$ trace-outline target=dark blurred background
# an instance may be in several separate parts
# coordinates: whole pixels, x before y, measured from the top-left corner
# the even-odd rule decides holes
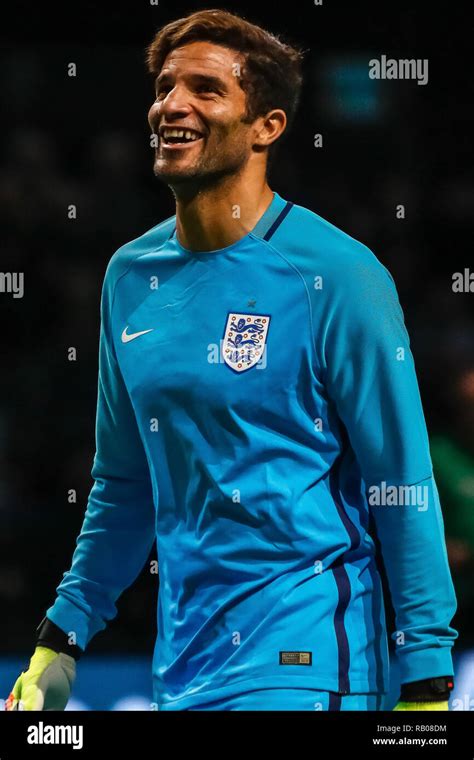
[[[160,26],[193,10],[216,7],[236,11],[307,50],[303,96],[296,122],[270,174],[270,186],[286,198],[311,209],[370,247],[395,278],[411,341],[431,443],[433,464],[444,512],[448,551],[460,608],[453,623],[460,633],[456,651],[468,653],[474,642],[474,292],[453,293],[452,275],[470,267],[473,273],[474,180],[472,170],[474,99],[469,30],[459,9],[439,16],[433,4],[358,2],[275,4],[236,3],[118,2],[104,4],[83,2],[59,6],[18,2],[3,19],[1,37],[0,96],[3,117],[0,172],[1,272],[24,272],[24,297],[0,292],[1,345],[0,410],[0,636],[3,655],[30,657],[36,627],[55,598],[55,589],[70,564],[92,483],[100,291],[106,266],[115,249],[174,213],[172,192],[153,177],[147,113],[153,99],[153,84],[144,67],[144,49]],[[89,653],[151,655],[156,629],[157,577],[144,570],[133,587],[121,595],[118,617],[90,643]],[[373,80],[368,77],[368,60],[379,57],[428,59],[429,83],[423,86],[412,80]],[[314,148],[314,134],[323,134],[323,148]],[[70,204],[77,206],[77,219],[67,218]],[[77,361],[68,361],[68,347],[77,349]],[[68,64],[77,64],[77,77],[68,76]],[[68,501],[69,489],[77,490],[77,502]],[[405,207],[405,219],[396,218],[399,204]]]

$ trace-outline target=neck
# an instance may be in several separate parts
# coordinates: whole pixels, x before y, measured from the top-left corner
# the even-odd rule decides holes
[[[179,243],[187,249],[197,251],[212,251],[232,245],[251,231],[265,212],[273,200],[273,192],[268,185],[265,178],[260,182],[249,183],[247,177],[245,183],[234,175],[232,178],[226,178],[212,187],[200,188],[193,192],[184,192],[174,189],[176,201],[176,232]]]

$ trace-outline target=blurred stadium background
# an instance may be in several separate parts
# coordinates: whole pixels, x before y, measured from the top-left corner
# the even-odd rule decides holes
[[[218,6],[239,12],[306,49],[306,85],[296,124],[271,173],[270,183],[283,197],[308,207],[369,246],[394,276],[411,338],[430,438],[434,468],[444,513],[448,552],[460,608],[453,623],[460,632],[456,652],[458,709],[474,709],[474,293],[452,293],[452,274],[473,265],[474,180],[472,175],[473,85],[461,14],[446,21],[402,2],[384,7],[375,2],[305,2],[257,10],[254,3],[161,2],[157,5],[116,2],[103,8],[88,1],[49,11],[20,0],[1,30],[0,98],[4,115],[0,169],[1,272],[25,272],[25,293],[21,300],[0,292],[2,370],[0,382],[0,698],[5,696],[32,652],[36,627],[54,599],[56,586],[69,566],[90,490],[94,437],[100,290],[107,262],[117,248],[175,212],[171,192],[154,179],[146,113],[152,101],[152,84],[144,69],[144,48],[161,25],[190,11]],[[156,630],[157,577],[145,570],[119,601],[117,618],[93,640],[81,664],[70,709],[149,709],[151,697],[151,658]],[[367,61],[381,56],[429,59],[429,83],[368,79]],[[67,205],[77,205],[77,220],[68,220]],[[77,347],[77,362],[66,360],[69,346]],[[67,77],[68,63],[77,63],[77,77]],[[406,219],[396,218],[397,204],[406,206]],[[323,148],[313,147],[315,133],[323,134]],[[68,503],[69,488],[77,491],[77,503]],[[395,663],[391,702],[398,689]]]

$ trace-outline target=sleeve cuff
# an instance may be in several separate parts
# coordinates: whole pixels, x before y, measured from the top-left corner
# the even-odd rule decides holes
[[[105,622],[100,618],[96,616],[92,616],[60,594],[57,597],[53,605],[46,610],[46,617],[54,623],[68,635],[74,632],[76,640],[76,645],[84,651],[88,644],[95,634],[106,627]]]
[[[75,644],[70,644],[68,635],[51,620],[45,616],[41,622],[37,629],[37,635],[36,646],[40,646],[47,647],[59,653],[64,653],[73,657],[76,661],[80,659],[84,651]]]
[[[405,683],[445,676],[454,676],[451,647],[436,647],[414,651],[408,652],[404,652],[398,651],[398,659],[400,671],[400,683]]]

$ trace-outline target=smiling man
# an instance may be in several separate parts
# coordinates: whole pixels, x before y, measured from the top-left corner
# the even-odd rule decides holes
[[[392,276],[368,248],[309,210],[284,199],[267,185],[268,167],[294,119],[301,88],[302,53],[240,17],[210,9],[176,21],[160,30],[148,50],[148,65],[157,86],[148,121],[156,138],[154,174],[174,192],[177,213],[118,250],[108,266],[102,296],[96,454],[92,472],[95,481],[73,559],[38,630],[38,645],[29,670],[19,677],[9,701],[10,708],[62,709],[75,676],[75,662],[93,638],[117,614],[116,600],[138,575],[156,541],[160,580],[153,671],[154,702],[161,710],[381,710],[389,684],[388,642],[376,539],[384,563],[396,618],[395,643],[403,686],[397,709],[447,709],[453,674],[451,650],[458,633],[450,625],[456,602],[447,559],[441,509],[431,464],[425,421],[403,315]]]
[[[243,86],[245,61],[237,51],[208,42],[190,42],[167,53],[168,40],[159,37],[149,48],[148,58],[150,70],[157,75],[155,85],[156,99],[149,112],[149,125],[158,138],[154,168],[155,175],[170,186],[174,193],[177,208],[176,219],[177,236],[182,246],[196,251],[218,250],[235,242],[253,228],[271,202],[273,195],[266,181],[267,151],[285,130],[288,119],[284,109],[254,106],[252,114],[248,112],[247,94]],[[295,87],[299,84],[298,53],[288,50],[287,55],[293,59]],[[287,93],[285,103],[290,98],[292,112],[297,108],[297,93]],[[175,35],[183,34],[177,21]]]

